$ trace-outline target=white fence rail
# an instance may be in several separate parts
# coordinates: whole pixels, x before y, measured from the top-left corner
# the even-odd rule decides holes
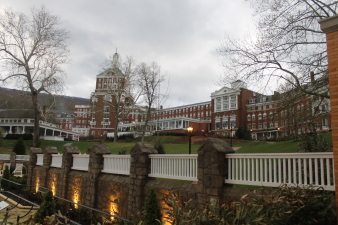
[[[191,155],[185,154],[153,154],[150,155],[151,163],[151,172],[149,175],[149,177],[165,178],[174,179],[197,181],[197,154],[189,154]]]
[[[269,186],[276,187],[282,184],[295,185],[303,186],[304,185],[309,185],[320,186],[327,190],[334,190],[334,182],[333,157],[332,153],[295,153],[291,154],[281,153],[277,153],[273,154],[230,154],[226,155],[228,162],[228,174],[225,180],[226,183],[248,185]]]
[[[125,175],[129,175],[130,173],[130,155],[104,155],[104,164],[102,172],[105,173],[120,174]]]
[[[9,161],[10,159],[10,155],[8,154],[0,154],[0,160],[8,161],[7,160]]]
[[[19,161],[29,161],[30,160],[30,156],[28,155],[16,155],[16,160]]]
[[[60,154],[52,154],[51,167],[61,168],[62,166],[62,156],[64,155]]]
[[[37,154],[37,160],[36,165],[42,166],[43,164],[43,154]]]
[[[72,168],[73,170],[77,170],[88,171],[89,163],[89,155],[87,154],[73,154],[73,164]]]

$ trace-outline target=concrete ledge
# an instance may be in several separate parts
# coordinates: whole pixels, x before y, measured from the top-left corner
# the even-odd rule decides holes
[[[326,33],[331,33],[337,31],[338,31],[338,15],[336,16],[330,17],[319,21],[320,25],[322,31]]]

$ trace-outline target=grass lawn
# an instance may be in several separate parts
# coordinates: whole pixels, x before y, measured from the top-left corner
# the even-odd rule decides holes
[[[248,142],[243,142],[236,144],[235,143],[235,147],[240,147],[238,151],[235,152],[240,153],[287,153],[298,152],[299,150],[299,146],[298,148],[299,142],[297,141],[285,141],[275,142],[255,141],[246,141]]]
[[[240,140],[234,139],[234,147],[240,148],[235,152],[240,153],[290,153],[299,151],[299,141],[281,141],[277,142],[259,141],[250,141]],[[149,144],[154,145],[158,140],[163,144],[165,152],[168,154],[188,154],[188,138],[184,136],[162,136],[156,137],[146,137],[145,142]],[[49,141],[41,140],[41,147],[44,148],[48,146],[56,146],[61,153],[63,149],[63,145],[67,143],[71,143],[79,148],[82,153],[84,153],[92,146],[100,142],[89,141],[71,142],[53,141]],[[119,152],[123,152],[128,155],[131,149],[135,144],[138,140],[130,140],[128,141],[122,140],[117,143],[110,141],[105,141],[104,144],[106,144],[113,154],[118,154]],[[4,154],[9,153],[15,144],[17,140],[3,140],[2,144],[0,147],[0,154]],[[195,154],[205,139],[199,137],[195,138],[195,140],[193,136],[192,153]],[[323,135],[324,138],[331,144],[331,132]],[[27,151],[32,144],[32,141],[25,141]]]

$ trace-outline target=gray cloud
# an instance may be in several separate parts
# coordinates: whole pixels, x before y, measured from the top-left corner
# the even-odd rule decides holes
[[[88,98],[95,86],[95,77],[101,71],[104,60],[117,49],[122,56],[131,56],[138,62],[148,62],[155,61],[159,63],[170,84],[168,97],[165,103],[166,107],[209,100],[211,92],[218,88],[216,84],[223,72],[220,60],[215,52],[226,33],[240,36],[252,28],[252,21],[249,6],[244,0],[238,1],[210,0],[173,0],[169,1],[149,0],[116,0],[112,1],[104,0],[91,1],[77,0],[68,1],[64,0],[33,0],[29,1],[23,0],[1,0],[0,9],[8,7],[18,11],[28,13],[32,7],[39,7],[43,5],[53,14],[59,16],[63,26],[70,32],[69,47],[71,52],[69,64],[64,67],[67,74],[65,94]]]

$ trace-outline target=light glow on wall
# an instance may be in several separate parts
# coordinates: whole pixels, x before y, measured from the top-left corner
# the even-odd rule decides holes
[[[160,208],[162,216],[162,224],[165,225],[172,225],[173,223],[173,219],[170,214],[169,212],[171,212],[174,210],[172,206],[176,205],[176,207],[181,207],[178,194],[172,191],[168,190],[161,190],[160,192],[161,196],[160,201]]]
[[[52,174],[51,181],[51,188],[50,186],[51,190],[51,191],[54,197],[56,194],[56,190],[57,182],[56,175],[54,174]]]
[[[35,182],[35,192],[36,194],[39,190],[40,182],[40,177],[37,176]]]
[[[72,186],[71,185],[72,191],[72,200],[74,204],[74,208],[78,209],[78,204],[80,203],[81,191],[81,178],[77,177],[73,179]]]
[[[110,217],[111,215],[110,219],[113,221],[115,220],[116,214],[117,216],[119,212],[118,203],[118,198],[117,194],[111,194],[109,200],[109,207]]]
[[[77,209],[78,208],[79,198],[79,193],[76,191],[74,191],[73,196],[74,208]]]

